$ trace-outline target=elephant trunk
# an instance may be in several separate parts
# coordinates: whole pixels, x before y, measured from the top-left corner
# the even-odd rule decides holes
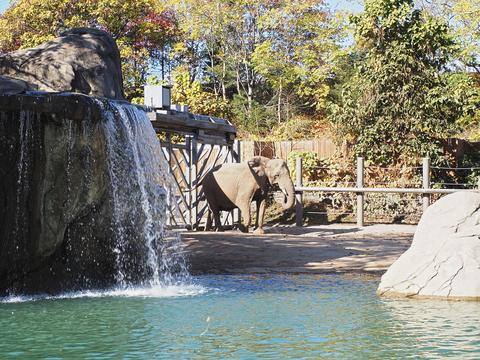
[[[284,200],[282,203],[282,206],[284,210],[290,209],[294,204],[295,202],[295,193],[294,186],[290,178],[283,184],[279,183],[279,186],[281,190],[284,194],[285,195]]]

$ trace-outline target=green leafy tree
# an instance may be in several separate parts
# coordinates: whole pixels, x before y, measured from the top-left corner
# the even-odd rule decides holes
[[[321,111],[325,108],[327,95],[329,94],[330,88],[327,80],[332,71],[333,59],[339,50],[339,41],[341,37],[339,24],[331,17],[322,3],[317,0],[308,0],[300,3],[296,1],[285,1],[282,6],[273,7],[263,16],[259,20],[259,29],[266,34],[264,41],[257,46],[253,52],[252,59],[255,70],[265,77],[276,93],[278,122],[282,122],[282,114],[288,122],[289,111],[282,111],[282,104],[288,104],[288,94],[299,96],[298,105]]]
[[[480,2],[476,0],[421,0],[420,6],[435,16],[442,17],[449,25],[453,30],[458,42],[460,49],[458,56],[458,60],[466,66],[468,70],[473,69],[475,72],[480,73]]]
[[[193,113],[208,115],[226,118],[229,114],[227,101],[210,92],[204,90],[199,80],[190,81],[190,74],[188,70],[185,66],[181,66],[174,70],[172,77],[173,78],[172,99],[173,103],[178,104],[185,104],[189,106],[189,111]]]
[[[278,123],[294,118],[298,113],[322,111],[325,107],[325,98],[329,91],[327,79],[331,71],[331,59],[338,46],[339,27],[330,15],[321,0],[308,0],[301,2],[294,0],[267,0],[263,1],[245,0],[226,1],[216,0],[171,0],[170,4],[177,15],[181,32],[180,41],[174,46],[173,59],[189,67],[190,81],[199,80],[206,89],[230,102],[235,122],[242,128],[259,136],[269,134],[276,118]]]
[[[375,163],[387,165],[400,162],[407,163],[417,162],[419,156],[429,156],[438,162],[442,157],[441,140],[458,132],[457,122],[466,112],[466,100],[457,90],[454,83],[448,81],[448,65],[452,55],[457,48],[446,23],[431,16],[425,12],[415,9],[413,0],[367,0],[364,12],[351,18],[355,29],[355,45],[362,61],[356,64],[356,71],[350,82],[346,87],[339,107],[334,111],[333,120],[340,135],[354,142],[357,154],[364,156]]]

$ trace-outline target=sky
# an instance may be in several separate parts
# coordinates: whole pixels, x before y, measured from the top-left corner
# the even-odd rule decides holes
[[[326,1],[330,6],[333,10],[350,10],[356,12],[358,12],[362,10],[361,0],[326,0]],[[2,12],[7,8],[9,4],[9,0],[0,0],[0,13],[4,13]]]
[[[363,10],[363,1],[361,0],[326,0],[326,2],[332,10],[348,10],[354,12],[359,12]]]
[[[2,12],[8,7],[9,1],[10,0],[0,0],[0,12],[4,13]]]

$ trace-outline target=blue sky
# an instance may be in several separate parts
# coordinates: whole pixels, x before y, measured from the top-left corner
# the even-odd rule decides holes
[[[332,9],[345,10],[351,10],[357,12],[362,10],[361,0],[326,0],[326,1],[330,6]],[[10,0],[0,0],[0,12],[2,12],[8,7],[9,1]]]
[[[9,1],[10,0],[0,0],[0,12],[2,12],[8,7]]]
[[[326,0],[326,2],[332,10],[347,10],[355,12],[359,12],[363,10],[363,1],[361,0]]]

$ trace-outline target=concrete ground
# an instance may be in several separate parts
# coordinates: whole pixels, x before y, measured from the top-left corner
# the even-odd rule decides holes
[[[184,242],[193,274],[276,273],[352,273],[380,275],[409,247],[416,227],[411,225],[373,225],[360,228],[350,224],[335,224],[320,226],[299,227],[283,226],[266,228],[266,235],[245,234],[236,231],[218,232],[185,232],[181,235]]]

